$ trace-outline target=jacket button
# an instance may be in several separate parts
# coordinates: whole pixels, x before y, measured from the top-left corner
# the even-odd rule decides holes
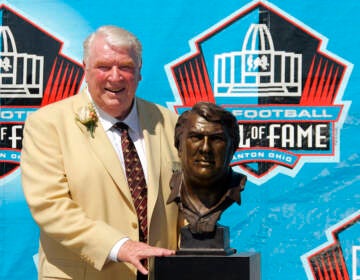
[[[132,228],[137,229],[138,225],[137,227],[137,223],[134,222],[131,224]]]

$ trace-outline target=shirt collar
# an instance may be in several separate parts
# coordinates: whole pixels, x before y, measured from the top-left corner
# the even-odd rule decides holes
[[[87,88],[87,94],[94,106],[100,121],[105,131],[107,131],[111,129],[119,120],[111,116],[100,108],[93,100]],[[126,118],[121,122],[123,122],[129,126],[130,130],[132,130],[137,133],[140,133],[140,129],[138,116],[137,103],[136,97],[135,96],[134,101],[132,107],[129,113]]]

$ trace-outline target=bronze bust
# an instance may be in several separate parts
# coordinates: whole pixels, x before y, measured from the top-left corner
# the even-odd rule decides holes
[[[213,103],[199,102],[192,109],[181,114],[175,128],[175,143],[181,163],[181,169],[174,172],[170,183],[171,193],[167,203],[176,202],[180,211],[188,223],[188,228],[193,235],[201,235],[215,232],[217,223],[223,211],[235,202],[240,205],[241,201],[240,193],[245,188],[246,176],[233,171],[230,165],[232,157],[238,146],[239,140],[239,130],[236,118],[228,111]]]

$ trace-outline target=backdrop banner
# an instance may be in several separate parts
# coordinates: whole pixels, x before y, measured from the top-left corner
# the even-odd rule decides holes
[[[358,142],[360,121],[360,73],[356,66],[360,61],[360,39],[357,21],[360,2],[356,0],[341,1],[247,0],[205,0],[107,1],[103,2],[47,0],[38,1],[0,0],[0,264],[0,279],[37,279],[37,256],[39,231],[29,212],[22,190],[19,163],[21,154],[23,126],[27,116],[41,107],[76,94],[85,84],[82,63],[82,41],[100,25],[118,25],[134,33],[143,44],[143,61],[142,76],[137,95],[162,105],[180,114],[199,101],[210,101],[222,106],[234,114],[239,122],[240,142],[231,164],[235,170],[246,175],[248,180],[240,206],[234,205],[225,211],[219,223],[230,227],[230,245],[239,252],[260,252],[262,279],[360,279],[360,151]]]

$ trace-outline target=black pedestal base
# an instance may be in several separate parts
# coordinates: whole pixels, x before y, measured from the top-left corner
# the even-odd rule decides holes
[[[198,280],[202,279],[211,280],[217,280],[221,279],[228,280],[260,280],[260,254],[256,253],[240,253],[227,256],[179,255],[165,257],[155,257],[155,280]]]

